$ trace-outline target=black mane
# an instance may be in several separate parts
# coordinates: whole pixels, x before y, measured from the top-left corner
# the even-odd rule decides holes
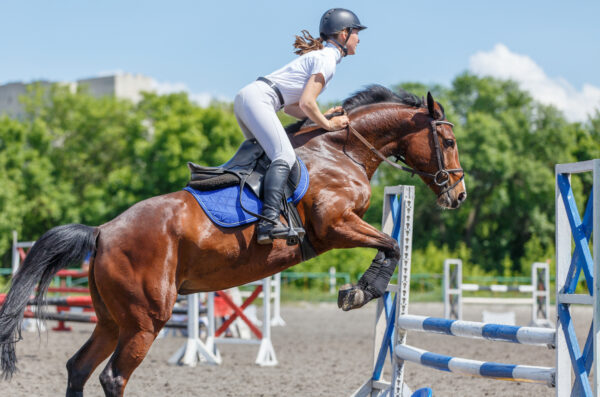
[[[396,93],[387,88],[377,84],[367,86],[364,90],[355,93],[351,96],[343,101],[342,108],[348,113],[359,107],[372,104],[388,102],[397,103],[419,108],[427,108],[426,102],[417,96],[401,89]],[[302,128],[312,123],[309,119],[305,119],[284,127],[288,134],[297,132]]]
[[[409,92],[399,89],[399,93],[395,93],[389,89],[380,85],[375,84],[369,86],[365,89],[357,92],[343,102],[342,107],[348,112],[349,112],[361,106],[386,102],[398,103],[414,107],[422,107],[426,108],[427,106],[424,100]]]

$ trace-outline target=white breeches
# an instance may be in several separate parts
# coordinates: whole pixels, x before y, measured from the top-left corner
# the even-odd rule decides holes
[[[234,103],[234,112],[241,129],[247,139],[255,138],[259,143],[271,161],[280,160],[284,160],[291,168],[294,164],[296,160],[295,152],[283,127],[276,114],[276,111],[280,106],[279,100],[274,90],[262,81],[255,81],[242,89],[235,98]]]

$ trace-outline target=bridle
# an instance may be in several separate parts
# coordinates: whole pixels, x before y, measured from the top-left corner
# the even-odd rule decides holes
[[[407,165],[403,156],[397,159],[406,165],[396,164],[388,159],[357,131],[348,123],[348,129],[366,146],[376,155],[382,160],[396,168],[411,173],[412,175],[416,174],[428,177],[432,179],[433,183],[443,189],[438,195],[438,197],[454,189],[464,178],[464,174],[463,169],[459,168],[453,169],[446,169],[442,152],[440,147],[437,130],[437,125],[450,125],[452,128],[454,125],[447,121],[431,120],[431,127],[438,166],[438,170],[435,174],[429,173],[415,169]],[[457,181],[450,185],[450,173],[463,173]]]

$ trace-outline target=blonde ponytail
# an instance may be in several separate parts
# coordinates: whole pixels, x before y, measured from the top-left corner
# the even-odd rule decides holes
[[[294,54],[302,55],[311,51],[323,49],[323,39],[321,38],[314,39],[307,30],[302,30],[301,33],[303,37],[301,37],[298,35],[295,36],[295,41],[293,45],[297,49]]]

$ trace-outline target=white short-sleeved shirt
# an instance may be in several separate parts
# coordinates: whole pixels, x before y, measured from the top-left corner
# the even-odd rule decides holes
[[[338,48],[332,44],[327,42],[322,50],[315,50],[298,57],[283,67],[264,77],[275,83],[281,92],[284,99],[285,104],[291,104],[299,102],[302,93],[307,82],[312,75],[321,73],[325,80],[324,90],[331,79],[334,76],[337,64],[341,61],[342,55]]]

